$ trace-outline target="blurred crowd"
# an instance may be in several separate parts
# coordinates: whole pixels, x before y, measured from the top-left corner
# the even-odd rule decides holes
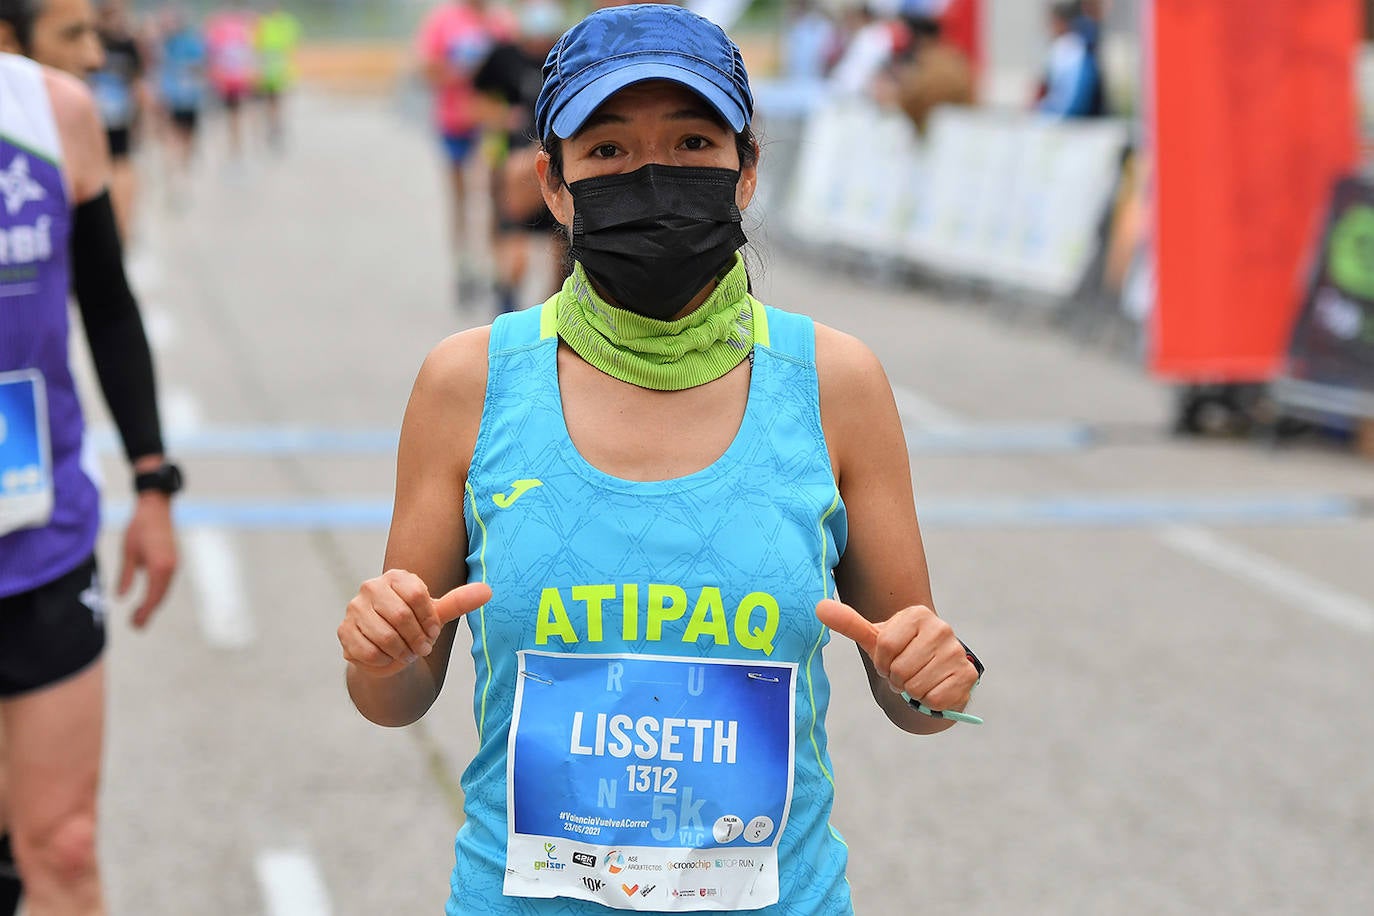
[[[871,0],[838,8],[813,0],[794,0],[781,43],[783,79],[796,83],[813,82],[822,93],[846,95],[866,94],[884,106],[901,108],[923,132],[931,110],[940,105],[972,105],[978,101],[978,78],[981,61],[977,10],[964,0]],[[1048,116],[1058,118],[1098,117],[1107,114],[1105,77],[1099,50],[1104,14],[1101,0],[1056,0],[1045,5],[1046,23],[1051,40],[1035,96],[1026,103]]]
[[[281,100],[293,80],[293,56],[300,39],[301,26],[292,14],[271,0],[253,7],[236,3],[213,8],[199,17],[181,5],[169,4],[136,15],[127,0],[72,0],[46,6],[35,27],[33,55],[38,61],[84,78],[91,86],[107,132],[114,169],[111,193],[121,233],[127,239],[131,237],[137,190],[132,154],[145,142],[157,142],[165,155],[166,190],[173,205],[184,204],[190,168],[204,111],[211,105],[226,112],[228,153],[231,163],[242,155],[244,106],[260,107],[264,136],[269,144],[279,149],[284,141]]]

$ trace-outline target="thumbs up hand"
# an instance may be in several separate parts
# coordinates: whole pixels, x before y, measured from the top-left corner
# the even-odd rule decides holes
[[[956,638],[952,627],[927,607],[918,605],[906,607],[879,624],[870,621],[848,605],[834,599],[824,599],[816,605],[816,615],[827,627],[853,640],[872,660],[874,668],[894,692],[899,693],[919,711],[935,717],[977,722],[982,720],[958,712],[966,706],[979,676],[962,643]]]
[[[444,626],[485,604],[491,597],[491,588],[484,583],[471,583],[455,588],[439,598],[432,597],[427,586],[418,576],[403,570],[389,570],[378,577],[365,581],[357,594],[349,603],[337,633],[346,660],[371,677],[388,677],[402,670],[419,658],[429,655]]]

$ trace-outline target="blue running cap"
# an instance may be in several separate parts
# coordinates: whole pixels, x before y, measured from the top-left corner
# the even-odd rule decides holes
[[[535,125],[540,141],[555,136],[565,140],[577,133],[590,115],[617,91],[633,84],[650,80],[667,80],[683,85],[703,97],[735,132],[741,132],[753,116],[753,99],[740,50],[719,26],[692,11],[674,5],[649,3],[597,9],[564,34],[550,52],[543,67],[543,84],[535,105]]]

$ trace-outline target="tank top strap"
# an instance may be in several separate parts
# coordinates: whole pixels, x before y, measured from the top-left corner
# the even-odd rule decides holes
[[[506,352],[523,348],[554,337],[556,333],[556,295],[541,305],[515,312],[502,314],[495,319],[492,325],[489,348],[489,356],[494,357]]]
[[[815,329],[813,320],[807,316],[783,311],[770,306],[765,306],[753,299],[764,320],[755,322],[755,343],[779,355],[785,356],[810,368],[814,368],[815,358]]]
[[[55,118],[51,109],[42,67],[29,59],[9,54],[0,54],[0,136],[60,167],[62,162],[62,150]]]

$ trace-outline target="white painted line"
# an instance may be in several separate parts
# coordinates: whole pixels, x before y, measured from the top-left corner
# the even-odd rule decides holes
[[[303,850],[265,850],[257,856],[255,864],[256,873],[268,916],[330,916],[331,910],[328,894],[318,869],[312,857]]]
[[[208,644],[217,649],[243,649],[252,644],[256,636],[254,622],[249,613],[243,584],[244,580],[233,540],[225,528],[208,526],[185,530],[183,541],[188,561],[188,567],[197,596],[197,611],[202,633]]]
[[[897,407],[902,419],[928,431],[951,432],[964,428],[966,424],[954,412],[934,403],[915,391],[904,386],[893,385],[892,388]]]
[[[175,320],[167,309],[143,302],[139,305],[147,337],[152,348],[157,354],[169,352],[175,344],[178,335]]]
[[[162,426],[169,430],[176,430],[182,434],[195,433],[203,427],[202,416],[199,399],[188,389],[171,386],[163,387],[159,401],[159,413]]]
[[[145,295],[158,287],[162,278],[162,272],[155,256],[150,253],[148,246],[140,246],[136,252],[125,256],[125,272],[130,286],[136,296]]]
[[[1161,528],[1157,536],[1166,545],[1216,569],[1249,581],[1298,609],[1359,632],[1374,633],[1374,606],[1353,595],[1343,592],[1307,575],[1284,566],[1274,559],[1252,551],[1196,526],[1178,525]]]

